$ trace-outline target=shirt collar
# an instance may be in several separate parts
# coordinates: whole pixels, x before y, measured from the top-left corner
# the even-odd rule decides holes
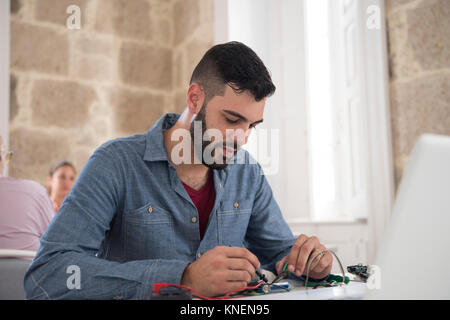
[[[146,134],[146,146],[144,154],[143,159],[147,161],[170,161],[165,147],[163,134],[163,130],[166,130],[172,127],[176,122],[180,116],[180,114],[172,113],[167,113],[162,116],[148,131]]]

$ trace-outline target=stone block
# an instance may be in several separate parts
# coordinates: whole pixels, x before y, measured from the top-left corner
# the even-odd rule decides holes
[[[163,19],[154,19],[154,28],[153,26],[154,34],[154,40],[156,44],[164,46],[171,46],[172,42],[172,25],[169,20]]]
[[[396,12],[396,13],[389,15],[387,20],[388,26],[389,56],[389,70],[391,79],[395,80],[396,79],[410,76],[422,71],[421,67],[415,59],[410,47],[408,40],[408,27],[405,12]]]
[[[43,79],[35,81],[32,91],[31,103],[32,117],[32,124],[39,126],[53,126],[65,128],[77,128],[84,125],[88,121],[90,105],[96,100],[96,93],[91,87],[72,81],[68,81],[46,80]]]
[[[14,69],[29,71],[35,71],[52,74],[66,75],[68,73],[69,59],[69,46],[67,36],[56,31],[51,28],[13,21],[11,23],[11,68]]]
[[[189,85],[189,83],[190,77],[188,80],[187,78],[184,65],[185,65],[184,58],[185,60],[184,53],[182,50],[177,49],[174,53],[173,72],[173,88],[178,89],[180,89]]]
[[[185,52],[186,58],[185,72],[186,74],[185,79],[188,79],[186,85],[188,85],[193,71],[203,56],[206,52],[211,46],[211,44],[207,42],[203,41],[196,40],[192,40],[187,44]],[[206,41],[209,39],[205,39]]]
[[[98,3],[97,9],[96,24],[95,28],[97,31],[109,33],[125,38],[144,40],[148,41],[152,39],[152,25],[150,17],[150,4],[144,0],[135,0],[131,1],[127,0],[103,0]]]
[[[87,8],[88,0],[35,0],[35,18],[36,20],[48,22],[58,24],[63,26],[67,26],[67,20],[72,13],[67,13],[67,8],[72,5],[77,5],[80,9],[80,26],[82,30],[85,25],[87,13]]]
[[[396,9],[401,6],[412,3],[417,2],[419,1],[417,0],[386,0],[385,3],[386,8],[388,12],[391,10]]]
[[[73,67],[75,76],[81,79],[88,80],[102,81],[109,82],[114,82],[115,79],[114,74],[114,66],[111,60],[103,57],[86,55],[87,56],[82,56],[77,59],[77,63]]]
[[[114,54],[115,50],[115,41],[110,37],[105,37],[101,38],[99,37],[95,37],[91,34],[87,35],[80,35],[76,41],[75,46],[76,50],[84,54],[95,55],[100,55],[112,58]]]
[[[95,148],[85,147],[73,147],[73,163],[77,171],[77,175],[79,175],[89,158],[92,154],[94,152]]]
[[[197,0],[178,0],[174,5],[173,11],[174,31],[174,45],[177,45],[184,41],[194,30],[200,23],[200,13],[199,5]]]
[[[129,134],[144,133],[163,115],[164,111],[165,103],[163,95],[157,95],[146,92],[122,89],[111,89],[109,99],[113,113],[113,123],[114,131],[120,134],[127,135]]]
[[[416,140],[421,134],[428,133],[450,135],[450,73],[442,73],[402,83],[393,83],[391,86],[391,109],[394,151],[394,157],[396,158],[401,155],[409,155]]]
[[[172,1],[151,0],[149,0],[150,5],[151,9],[151,14],[155,17],[161,18],[163,19],[167,19],[171,20],[172,18]]]
[[[186,86],[186,90],[181,90],[176,92],[174,96],[174,110],[171,110],[171,112],[180,113],[182,113],[186,107],[187,105],[187,88]]]
[[[415,8],[407,12],[408,42],[415,59],[425,71],[430,70],[450,68],[450,1],[446,0],[427,0]]]
[[[122,81],[127,84],[157,89],[163,89],[170,90],[172,85],[172,50],[148,45],[139,44],[128,42],[130,43],[124,43],[120,51],[119,74]]]
[[[14,158],[9,164],[9,174],[13,177],[33,180],[45,185],[48,172],[52,164],[61,160],[71,160],[71,143],[69,135],[59,132],[48,132],[47,130],[34,128],[27,126],[18,126],[10,129],[10,149],[14,151]]]

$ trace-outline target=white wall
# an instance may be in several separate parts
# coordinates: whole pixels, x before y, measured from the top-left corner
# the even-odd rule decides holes
[[[9,77],[10,33],[10,0],[2,0],[0,3],[0,134],[3,138],[6,150],[8,150],[9,144],[9,136],[8,132],[9,118]]]

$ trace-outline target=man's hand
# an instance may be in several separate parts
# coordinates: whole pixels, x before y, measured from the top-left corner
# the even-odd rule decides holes
[[[253,278],[255,274],[255,269],[260,267],[260,263],[257,257],[245,248],[219,246],[206,252],[197,260],[189,265],[185,270],[182,277],[181,284],[193,288],[201,294],[210,297],[224,294],[227,292],[246,286]]]
[[[293,245],[288,256],[286,256],[276,264],[277,273],[280,274],[284,264],[288,260],[288,270],[298,276],[306,275],[307,267],[311,260],[320,252],[327,249],[319,241],[317,237],[309,237],[302,234],[297,239]],[[319,279],[326,277],[330,272],[332,267],[333,257],[331,253],[327,252],[316,258],[310,268],[309,273],[309,277]]]

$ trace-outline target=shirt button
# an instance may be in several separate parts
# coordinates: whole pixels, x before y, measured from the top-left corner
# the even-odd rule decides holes
[[[238,202],[235,202],[234,205],[235,208],[238,208],[239,204]]]
[[[201,257],[201,253],[197,253],[197,258],[200,258]]]
[[[196,223],[197,222],[197,218],[196,217],[192,217],[191,221],[193,222],[191,223]]]
[[[151,206],[149,206],[148,211],[148,213],[152,213],[153,209]]]

